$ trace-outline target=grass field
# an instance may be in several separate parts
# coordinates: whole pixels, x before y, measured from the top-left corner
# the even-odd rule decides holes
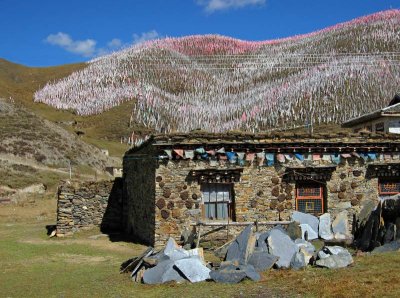
[[[55,211],[56,207],[54,199],[48,198],[39,200],[23,207],[8,205],[0,206],[0,297],[261,297],[396,297],[400,297],[400,253],[390,253],[373,256],[356,256],[354,265],[348,268],[339,270],[330,270],[318,268],[310,268],[301,271],[281,270],[274,270],[264,273],[262,281],[256,283],[248,281],[235,285],[227,285],[210,282],[195,284],[169,284],[157,286],[142,285],[131,282],[127,274],[119,274],[119,267],[122,262],[142,252],[146,248],[141,245],[123,242],[112,242],[106,237],[88,238],[101,233],[97,230],[83,231],[71,238],[59,239],[47,239],[45,225],[55,223]]]

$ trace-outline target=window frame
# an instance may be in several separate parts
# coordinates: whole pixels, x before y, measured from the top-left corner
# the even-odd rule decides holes
[[[295,200],[296,204],[295,205],[296,211],[304,212],[299,210],[299,201],[313,200],[315,202],[319,201],[321,205],[321,212],[307,212],[307,209],[305,213],[316,215],[314,214],[323,214],[325,211],[325,190],[324,186],[310,183],[311,184],[306,184],[298,183],[300,184],[296,184]],[[307,188],[319,189],[319,194],[317,195],[301,195],[300,193],[301,189],[304,189]],[[315,208],[312,209],[315,211]]]
[[[378,182],[378,191],[379,195],[385,196],[386,195],[393,195],[400,194],[400,181],[395,179],[379,179]],[[396,184],[399,186],[399,190],[398,192],[382,191],[382,185],[384,185],[385,184]]]
[[[233,191],[234,183],[205,183],[201,183],[200,189],[202,196],[202,218],[209,221],[225,221],[229,220],[231,221],[235,221],[234,214],[235,203],[234,200]],[[211,190],[216,190],[216,196],[218,193],[218,187],[222,186],[227,186],[228,194],[228,200],[220,201],[210,202],[210,195],[207,203],[205,195],[207,189],[209,194]],[[218,218],[218,204],[227,204],[227,218]],[[206,205],[214,205],[215,218],[209,217],[206,216]]]

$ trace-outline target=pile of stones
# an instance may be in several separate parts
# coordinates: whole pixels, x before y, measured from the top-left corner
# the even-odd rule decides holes
[[[187,250],[177,245],[173,238],[169,239],[164,249],[156,253],[151,247],[141,256],[125,264],[123,271],[132,270],[132,279],[148,284],[160,284],[173,281],[178,282],[188,281],[193,282],[199,282],[209,280],[222,283],[237,283],[245,279],[256,281],[261,279],[260,273],[272,268],[281,269],[290,269],[298,270],[312,265],[334,269],[346,267],[354,262],[348,250],[340,246],[325,246],[317,251],[314,246],[309,240],[318,238],[319,233],[331,239],[336,236],[330,229],[331,225],[323,214],[320,219],[311,215],[298,212],[293,214],[294,223],[285,229],[279,225],[263,233],[253,232],[253,225],[247,226],[236,239],[224,246],[218,253],[225,260],[218,264],[205,263],[202,248],[198,248]],[[343,234],[337,234],[340,239]]]

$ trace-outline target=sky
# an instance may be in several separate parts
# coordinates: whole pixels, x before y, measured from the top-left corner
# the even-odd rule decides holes
[[[0,57],[16,63],[32,66],[49,66],[86,61],[130,45],[157,38],[170,37],[177,37],[196,34],[218,34],[246,40],[267,40],[311,32],[329,26],[383,10],[400,8],[400,0],[220,0],[49,0],[0,0],[0,53]]]

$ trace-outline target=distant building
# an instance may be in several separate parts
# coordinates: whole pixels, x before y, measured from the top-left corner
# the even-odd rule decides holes
[[[375,132],[389,133],[400,134],[400,94],[396,94],[390,103],[388,107],[366,114],[356,118],[351,119],[343,123],[341,127],[347,128],[351,128],[355,132],[365,131],[372,132],[377,133]]]

